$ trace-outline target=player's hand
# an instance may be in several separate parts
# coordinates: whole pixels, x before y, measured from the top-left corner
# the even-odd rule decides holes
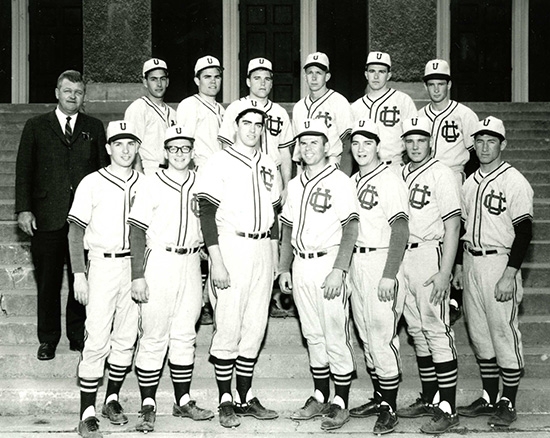
[[[339,269],[333,269],[328,275],[320,288],[324,289],[324,298],[330,300],[340,296],[344,283],[344,272]]]
[[[18,225],[20,229],[28,235],[33,236],[34,234],[33,230],[37,230],[36,219],[33,213],[29,211],[23,211],[18,214]]]
[[[226,289],[230,287],[231,283],[229,273],[223,263],[212,263],[211,266],[210,277],[215,287],[219,289]]]
[[[292,278],[290,272],[286,271],[288,272],[282,272],[279,276],[278,280],[280,289],[283,293],[287,294],[291,294],[293,286],[292,285]]]
[[[140,278],[132,281],[131,291],[132,299],[139,303],[147,303],[149,296],[149,291],[148,286],[144,278]]]
[[[279,254],[279,241],[277,240],[271,240],[272,250],[272,265],[273,279],[277,278],[279,274],[278,268]]]
[[[515,282],[515,276],[517,272],[516,268],[507,267],[504,272],[502,276],[497,283],[495,287],[495,291],[494,295],[497,302],[505,302],[511,300],[516,289]]]
[[[200,247],[199,252],[199,257],[201,261],[208,260],[208,254],[205,247]]]
[[[74,283],[73,281],[75,298],[81,305],[87,306],[89,301],[89,287],[87,279],[85,273],[75,273],[74,276]]]
[[[395,279],[386,278],[382,277],[380,281],[378,287],[378,297],[380,302],[386,302],[394,300],[395,296]]]
[[[452,285],[455,289],[459,290],[463,290],[464,286],[464,278],[463,269],[462,265],[455,265],[453,274]]]
[[[429,286],[432,283],[433,287],[429,300],[432,305],[436,306],[443,302],[450,292],[450,286],[451,276],[442,272],[438,272],[429,278],[423,285],[425,287]]]

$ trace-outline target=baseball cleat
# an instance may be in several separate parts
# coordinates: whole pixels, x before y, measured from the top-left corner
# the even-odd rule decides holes
[[[424,398],[424,397],[421,393],[414,403],[409,406],[404,408],[398,409],[396,413],[398,417],[405,418],[416,418],[426,416],[433,416],[435,412],[435,405],[428,403]]]
[[[235,413],[234,406],[232,402],[225,402],[220,404],[218,408],[220,425],[227,428],[231,428],[238,427],[241,423],[239,418]]]
[[[102,438],[103,436],[99,429],[99,420],[95,416],[91,416],[82,421],[79,422],[78,427],[78,434],[84,438]]]
[[[366,418],[374,415],[378,415],[380,412],[380,406],[381,398],[379,395],[375,394],[374,398],[370,398],[367,403],[355,408],[350,409],[350,416],[357,418]]]
[[[488,424],[492,427],[509,427],[513,422],[517,420],[517,414],[515,408],[511,407],[511,402],[508,400],[500,400],[496,405],[496,410],[495,412],[488,421]]]
[[[441,434],[446,432],[453,427],[457,426],[459,422],[458,414],[450,414],[443,411],[438,407],[434,407],[434,415],[429,422],[421,426],[420,430],[424,433],[429,434]]]
[[[276,411],[267,409],[261,405],[260,401],[255,397],[246,403],[240,404],[235,404],[234,407],[235,414],[239,416],[251,416],[257,419],[262,420],[266,420],[275,419],[279,416]]]
[[[108,418],[111,424],[118,425],[123,425],[127,423],[128,419],[124,412],[122,407],[118,401],[114,400],[108,403],[103,405],[102,412],[102,417]]]
[[[136,425],[136,430],[141,432],[146,433],[150,431],[154,431],[154,425],[156,418],[155,406],[150,405],[146,405],[142,407],[139,413],[138,421]]]
[[[460,416],[471,417],[485,416],[489,416],[493,415],[496,411],[495,405],[489,403],[482,397],[479,398],[467,406],[458,407],[457,411]]]
[[[378,417],[373,428],[373,433],[376,435],[381,435],[390,433],[394,431],[396,426],[399,421],[397,416],[391,409],[388,405],[380,405],[380,412]]]
[[[179,406],[175,404],[173,406],[173,410],[172,415],[176,417],[181,417],[190,418],[195,421],[211,420],[214,416],[214,413],[210,410],[199,408],[201,407],[196,406],[196,402],[194,400],[190,400],[188,403],[182,406]]]
[[[329,411],[326,416],[323,420],[321,424],[321,429],[325,430],[325,431],[338,429],[348,422],[350,418],[349,410],[341,408],[338,404],[330,404]]]
[[[311,419],[315,417],[323,416],[329,413],[330,404],[324,403],[319,402],[316,398],[312,396],[306,402],[303,407],[297,410],[290,415],[290,418],[294,420],[307,420]]]

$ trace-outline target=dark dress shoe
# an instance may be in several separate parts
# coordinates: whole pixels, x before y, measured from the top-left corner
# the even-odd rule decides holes
[[[51,360],[55,358],[56,345],[52,343],[45,342],[40,344],[37,354],[37,359],[42,361]]]
[[[70,343],[70,349],[71,351],[75,351],[82,352],[84,348],[84,340],[71,340]]]

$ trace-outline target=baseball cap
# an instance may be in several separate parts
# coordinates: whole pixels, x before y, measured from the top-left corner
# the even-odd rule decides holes
[[[110,121],[107,128],[107,141],[109,144],[117,140],[124,138],[132,139],[137,141],[141,144],[141,139],[137,136],[136,132],[135,127],[132,122],[124,120]]]
[[[297,139],[305,135],[324,135],[328,140],[328,129],[325,123],[322,119],[306,119],[297,126],[298,133],[296,137]]]
[[[184,139],[194,142],[194,138],[192,133],[189,129],[184,126],[180,125],[175,125],[168,128],[165,133],[164,143],[165,145],[170,141],[176,139]]]
[[[492,116],[488,116],[488,117],[478,122],[478,123],[472,136],[486,134],[497,136],[501,141],[505,140],[505,130],[504,126],[503,121],[497,118]]]
[[[241,99],[239,102],[239,106],[237,116],[234,118],[237,123],[245,114],[249,112],[253,112],[257,113],[261,115],[265,122],[266,114],[261,107],[258,101],[251,99]]]
[[[413,117],[403,121],[403,133],[401,136],[402,138],[408,135],[417,134],[431,136],[431,128],[429,119],[425,117]]]
[[[436,79],[451,80],[450,68],[448,62],[444,60],[440,59],[434,59],[427,62],[424,73],[423,80],[425,82],[432,79]]]
[[[146,61],[143,66],[143,76],[145,77],[147,73],[153,70],[158,69],[164,69],[165,71],[169,71],[168,70],[166,62],[160,59],[156,58],[153,58]]]
[[[327,72],[330,70],[329,57],[324,53],[320,52],[316,52],[308,55],[303,68],[304,70],[311,66],[316,66]]]
[[[366,63],[365,67],[366,67],[371,64],[379,64],[384,65],[388,67],[388,69],[391,69],[391,59],[389,54],[387,53],[377,51],[373,51],[368,54]]]
[[[373,139],[378,143],[380,142],[379,131],[378,127],[375,122],[369,119],[363,119],[361,120],[357,120],[354,124],[352,128],[351,135],[351,139],[355,134],[359,134],[371,139]]]
[[[272,72],[272,62],[265,58],[255,58],[251,60],[250,59],[247,70],[247,75],[248,75],[253,71],[259,69],[264,69]]]
[[[212,67],[216,67],[220,69],[220,70],[224,70],[221,66],[220,62],[217,58],[210,55],[205,55],[207,56],[202,57],[197,60],[194,68],[194,72],[195,76],[201,71],[204,69]]]

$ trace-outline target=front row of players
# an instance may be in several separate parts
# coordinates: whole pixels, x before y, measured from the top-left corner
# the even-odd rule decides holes
[[[443,433],[459,423],[458,414],[469,417],[488,415],[492,426],[508,426],[516,419],[515,400],[523,367],[521,335],[518,329],[518,307],[522,297],[520,267],[531,237],[533,191],[524,177],[500,157],[506,145],[504,125],[492,116],[480,122],[473,137],[481,168],[466,181],[461,193],[454,172],[431,157],[429,120],[410,118],[404,122],[403,139],[410,162],[402,171],[403,181],[378,158],[379,136],[377,125],[367,120],[356,121],[351,134],[351,150],[360,170],[350,179],[328,161],[327,127],[321,120],[306,120],[299,125],[296,145],[304,163],[304,171],[289,183],[287,199],[281,214],[282,238],[279,256],[277,213],[281,205],[275,163],[255,148],[265,124],[265,113],[253,105],[243,105],[235,120],[235,144],[215,154],[202,168],[200,179],[189,167],[193,154],[193,136],[181,125],[166,130],[165,155],[169,167],[145,178],[132,168],[140,142],[130,121],[110,122],[107,132],[110,165],[86,177],[78,187],[69,217],[71,262],[75,271],[75,298],[87,306],[86,341],[78,373],[81,385],[81,420],[77,429],[83,437],[102,437],[95,411],[97,390],[107,360],[108,384],[101,414],[114,424],[125,424],[128,420],[119,401],[119,391],[132,364],[136,336],[135,366],[142,402],[136,430],[154,431],[157,390],[166,353],[174,392],[173,416],[210,420],[215,414],[199,407],[190,397],[197,323],[201,308],[200,244],[204,241],[210,257],[210,294],[216,325],[210,351],[219,393],[219,420],[223,427],[237,427],[242,416],[273,420],[279,414],[264,407],[251,391],[253,373],[266,327],[272,282],[278,270],[281,291],[293,294],[308,347],[314,391],[303,407],[290,414],[293,420],[306,420],[322,415],[322,430],[338,429],[352,417],[377,415],[374,434],[392,433],[400,418],[431,416],[420,430],[433,434]],[[450,283],[465,290],[464,303],[469,333],[481,373],[484,395],[469,406],[456,408],[457,356],[449,316],[449,292]],[[401,373],[397,324],[403,314],[415,347],[422,389],[421,397],[412,405],[398,410],[396,402]],[[373,398],[363,405],[349,410],[348,399],[355,366],[348,327],[350,301],[374,392]],[[463,249],[458,243],[461,217],[465,229]],[[231,397],[233,372],[237,375],[235,397]],[[329,403],[331,377],[335,394]],[[451,274],[458,246],[458,263]],[[499,375],[504,385],[499,393]]]

